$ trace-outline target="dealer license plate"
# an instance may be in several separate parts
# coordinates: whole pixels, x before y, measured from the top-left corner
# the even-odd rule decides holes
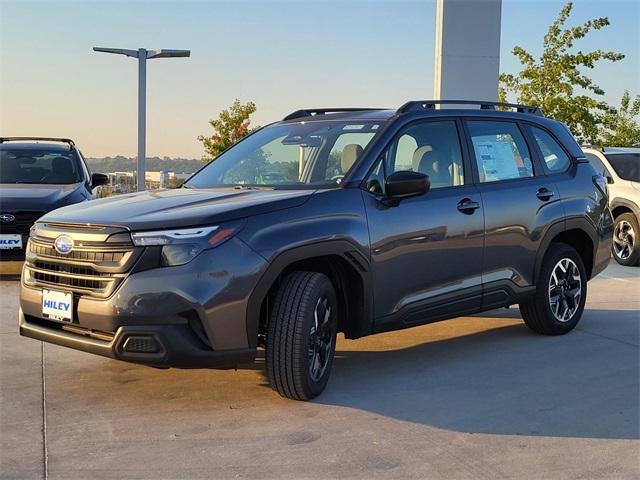
[[[42,294],[42,311],[43,317],[57,320],[71,322],[72,320],[73,304],[73,294],[70,292],[64,292],[46,289],[43,289]]]
[[[4,250],[7,249],[22,249],[22,236],[19,234],[0,234],[0,249]]]

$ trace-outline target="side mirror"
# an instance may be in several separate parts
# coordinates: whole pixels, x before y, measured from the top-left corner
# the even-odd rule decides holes
[[[387,179],[385,184],[387,196],[392,199],[399,199],[421,195],[427,193],[430,187],[430,180],[428,175],[419,172],[409,171],[399,171],[390,175]]]
[[[607,181],[608,184],[613,184],[614,182],[613,178],[609,175],[606,175],[605,177]]]
[[[109,178],[106,174],[98,173],[93,173],[91,177],[91,188],[94,188],[98,186],[105,185],[109,183]]]

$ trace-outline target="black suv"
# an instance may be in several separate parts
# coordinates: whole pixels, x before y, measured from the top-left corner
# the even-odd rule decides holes
[[[608,266],[612,236],[612,218],[607,203],[607,181],[593,170],[565,125],[543,117],[537,108],[482,102],[411,101],[398,109],[333,109],[301,110],[246,137],[191,177],[181,189],[135,193],[60,209],[40,218],[31,234],[22,281],[19,322],[22,335],[117,359],[161,367],[231,367],[254,360],[258,347],[266,348],[266,369],[271,386],[285,397],[307,400],[321,393],[328,381],[338,331],[352,339],[519,303],[525,323],[539,334],[556,335],[570,332],[581,318],[586,299],[587,281]],[[460,104],[453,109],[436,109],[442,103]]]
[[[72,140],[60,138],[24,137],[0,137],[0,261],[22,261],[25,255],[24,246],[29,235],[29,230],[35,221],[44,214],[59,207],[91,200],[92,188],[107,183],[108,179],[104,174],[90,174],[84,159]]]

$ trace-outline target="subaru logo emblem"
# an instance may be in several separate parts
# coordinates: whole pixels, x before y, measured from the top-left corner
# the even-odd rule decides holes
[[[15,221],[15,216],[11,214],[0,214],[0,221],[4,223],[10,223],[14,221]]]
[[[72,238],[66,235],[61,235],[56,238],[54,242],[54,247],[56,251],[60,254],[66,255],[72,251],[74,244],[74,242]]]

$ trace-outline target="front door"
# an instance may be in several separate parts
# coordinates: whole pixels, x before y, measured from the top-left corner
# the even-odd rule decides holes
[[[367,181],[367,191],[364,195],[370,233],[374,283],[375,330],[380,331],[423,323],[478,310],[481,303],[481,278],[484,230],[482,200],[468,173],[470,164],[463,160],[459,131],[461,125],[452,120],[417,121],[405,127],[397,134]],[[429,175],[432,187],[425,195],[404,199],[394,206],[385,201],[384,183],[387,176],[400,170],[415,170]]]

